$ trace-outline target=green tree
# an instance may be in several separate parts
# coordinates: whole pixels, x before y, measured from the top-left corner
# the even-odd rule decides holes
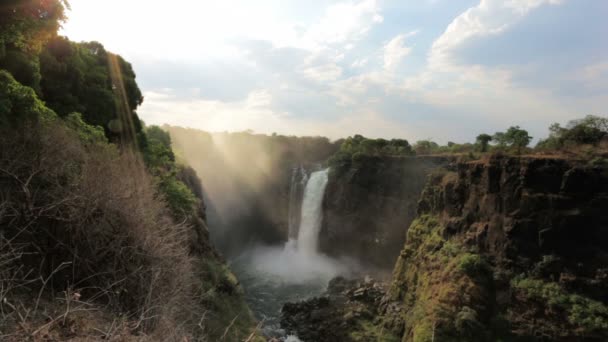
[[[521,154],[522,150],[529,145],[533,137],[529,136],[528,132],[518,126],[512,126],[505,132],[496,132],[492,138],[492,140],[496,142],[499,147],[504,148],[508,148],[515,149],[518,154]]]
[[[416,154],[430,154],[434,153],[438,150],[439,146],[438,144],[430,140],[420,140],[415,143],[414,148]]]
[[[518,126],[511,126],[505,134],[507,140],[512,147],[516,148],[518,154],[521,154],[522,149],[528,146],[531,141],[534,138],[530,136],[526,130],[522,129]]]
[[[69,6],[66,0],[47,0],[43,1],[21,0],[3,0],[0,6],[0,69],[8,70],[16,80],[40,93],[39,84],[41,78],[39,70],[38,55],[42,48],[52,37],[56,36],[57,31],[66,18],[65,9]]]
[[[135,109],[142,103],[143,98],[135,80],[136,77],[131,65],[119,56],[107,52],[102,44],[96,42],[80,43],[73,43],[63,37],[54,37],[40,54],[40,66],[42,78],[40,85],[43,98],[49,107],[54,109],[61,117],[73,112],[80,112],[87,123],[97,126],[104,127],[107,136],[116,141],[126,128],[125,124],[133,123],[136,135],[142,128]],[[120,113],[120,103],[125,102],[126,107],[130,110],[131,119],[125,122]],[[111,60],[116,61],[120,71],[119,77],[113,77],[109,66]],[[116,84],[116,78],[123,84]],[[119,93],[117,89],[124,90],[124,93]]]
[[[488,150],[489,142],[492,141],[492,136],[491,136],[487,134],[481,134],[477,136],[476,141],[476,142],[479,147],[480,152],[487,152]]]
[[[0,127],[7,129],[14,127],[23,122],[38,122],[41,120],[51,120],[55,118],[56,114],[45,106],[43,102],[38,99],[35,93],[31,88],[24,86],[18,82],[6,71],[0,70]]]

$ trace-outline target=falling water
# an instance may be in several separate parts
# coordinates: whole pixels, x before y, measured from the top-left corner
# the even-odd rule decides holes
[[[322,203],[328,180],[328,170],[317,171],[307,176],[303,167],[293,170],[290,194],[290,206],[296,206],[290,210],[290,232],[289,241],[283,246],[258,246],[248,251],[235,261],[232,267],[244,286],[247,300],[257,317],[265,322],[262,328],[263,334],[270,337],[281,337],[281,341],[299,341],[294,337],[287,337],[279,326],[280,310],[284,303],[293,302],[320,295],[326,287],[329,280],[338,275],[348,275],[350,267],[337,260],[332,259],[318,252],[318,241],[322,218]]]
[[[288,238],[295,247],[295,241],[297,238],[301,214],[302,194],[308,180],[308,176],[304,167],[301,165],[293,168],[290,186],[288,214]]]
[[[314,255],[317,251],[319,231],[321,226],[322,218],[322,203],[326,186],[328,181],[328,169],[313,172],[307,182],[302,203],[301,216],[297,242],[297,248],[298,252],[310,255]]]

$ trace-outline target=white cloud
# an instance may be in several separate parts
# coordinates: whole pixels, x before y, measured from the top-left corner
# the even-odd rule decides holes
[[[411,50],[411,47],[406,46],[405,43],[407,39],[417,34],[419,31],[413,31],[408,33],[398,35],[388,42],[384,47],[384,68],[387,70],[394,70],[399,64],[403,58],[410,54]]]
[[[342,44],[347,45],[362,38],[371,28],[375,24],[380,24],[383,20],[380,7],[376,0],[362,0],[358,2],[343,2],[331,5],[326,10],[322,18],[307,30],[303,37],[304,44],[309,46],[316,47],[334,44]]]
[[[597,62],[586,66],[576,71],[574,76],[570,78],[574,79],[573,80],[581,82],[588,87],[595,88],[603,89],[608,88],[608,60],[603,61]]]
[[[443,34],[433,43],[429,57],[429,63],[431,67],[439,69],[451,67],[453,63],[451,53],[469,39],[499,34],[503,32],[520,19],[527,15],[530,11],[544,4],[550,4],[554,5],[563,2],[560,0],[481,0],[477,6],[468,9],[453,20],[448,26]]]
[[[333,62],[324,64],[307,67],[301,72],[306,78],[320,83],[324,83],[330,81],[334,81],[341,77],[342,73],[342,68]]]
[[[354,61],[351,65],[352,68],[360,68],[365,67],[368,63],[368,58],[362,58]]]

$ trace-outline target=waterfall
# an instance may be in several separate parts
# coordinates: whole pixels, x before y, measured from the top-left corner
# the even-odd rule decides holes
[[[322,203],[326,186],[328,181],[328,169],[314,172],[310,175],[305,187],[301,210],[301,215],[297,241],[297,248],[298,252],[310,255],[317,254],[318,238],[322,220]]]
[[[292,169],[292,173],[290,187],[288,211],[288,239],[294,243],[297,237],[300,220],[302,199],[303,190],[306,185],[308,180],[308,176],[304,167],[300,165]]]

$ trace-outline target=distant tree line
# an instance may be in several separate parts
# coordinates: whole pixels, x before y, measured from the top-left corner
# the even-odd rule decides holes
[[[549,127],[549,137],[540,140],[533,149],[529,146],[533,138],[527,131],[519,126],[511,126],[505,131],[500,131],[493,134],[482,133],[478,135],[473,143],[461,143],[449,142],[445,145],[440,145],[430,139],[416,141],[412,146],[408,145],[395,154],[393,149],[373,148],[377,146],[387,146],[387,141],[383,139],[369,139],[359,136],[344,140],[343,145],[340,151],[345,153],[335,158],[346,159],[349,151],[351,155],[358,153],[365,155],[410,155],[453,154],[499,152],[519,154],[526,152],[544,151],[548,152],[584,146],[597,147],[604,141],[608,141],[608,118],[588,114],[585,118],[569,121],[564,128],[556,122]]]

